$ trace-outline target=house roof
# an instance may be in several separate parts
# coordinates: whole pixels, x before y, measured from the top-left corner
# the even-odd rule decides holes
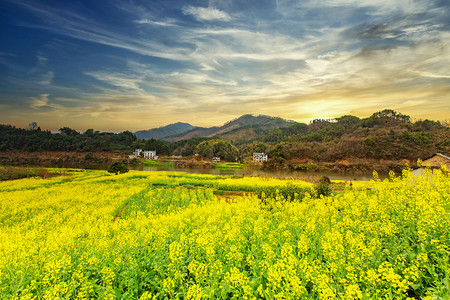
[[[440,153],[436,153],[431,156],[425,159],[426,160],[427,160],[435,156],[440,156],[448,160],[450,160],[450,157],[447,156]]]

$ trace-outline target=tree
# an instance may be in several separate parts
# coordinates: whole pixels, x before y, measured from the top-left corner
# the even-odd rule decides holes
[[[114,162],[108,167],[107,171],[110,173],[115,173],[115,175],[117,175],[121,173],[125,173],[129,171],[129,169],[121,163],[119,162]]]
[[[219,157],[226,161],[236,161],[239,155],[239,150],[233,145],[229,141],[216,139],[211,139],[213,140],[208,140],[201,143],[195,148],[196,153],[198,153],[204,157],[210,158],[215,157]]]
[[[285,159],[286,159],[287,155],[287,152],[285,148],[287,148],[287,144],[285,143],[279,143],[270,151],[269,152],[269,156],[273,158],[275,157],[279,157]]]
[[[64,128],[60,128],[59,130],[61,134],[69,136],[75,136],[79,134],[77,131],[68,127],[62,127]]]
[[[94,135],[94,130],[92,129],[87,129],[84,133],[85,136],[89,137],[93,137]]]
[[[29,130],[34,130],[38,128],[37,123],[35,122],[33,122],[29,124]]]
[[[323,176],[320,181],[317,185],[315,189],[316,189],[317,196],[320,197],[321,195],[327,197],[325,196],[329,196],[331,194],[332,190],[330,186],[331,181],[327,176]]]
[[[240,147],[240,150],[242,157],[246,157],[251,158],[253,157],[253,153],[266,153],[268,149],[268,144],[261,142],[252,142],[251,144],[247,144]]]
[[[166,143],[160,140],[157,140],[153,138],[151,138],[145,142],[145,144],[144,148],[148,150],[150,150],[157,151],[155,152],[159,155],[163,154],[168,155],[170,151],[169,148]]]

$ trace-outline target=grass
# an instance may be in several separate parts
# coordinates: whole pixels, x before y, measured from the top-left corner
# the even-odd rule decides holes
[[[213,164],[216,169],[227,170],[240,170],[243,168],[243,164],[237,163],[221,162],[219,163],[213,163]]]
[[[144,166],[165,167],[174,167],[174,162],[168,162],[160,160],[143,159],[142,162]]]
[[[165,167],[166,167],[170,168],[175,166],[175,165],[174,161],[165,161],[160,159],[156,160],[152,160],[144,159],[143,160],[139,160],[144,166]],[[212,165],[215,169],[226,170],[241,170],[243,165],[239,163],[221,162],[217,163],[212,163]],[[201,161],[194,161],[196,162],[191,162],[193,167],[194,166],[198,165],[200,167],[207,162]]]

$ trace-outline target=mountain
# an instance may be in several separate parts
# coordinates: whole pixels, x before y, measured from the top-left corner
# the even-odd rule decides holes
[[[136,131],[135,134],[138,139],[144,139],[146,140],[154,138],[155,139],[164,139],[168,137],[169,136],[179,134],[190,130],[194,128],[196,128],[195,127],[187,123],[178,122],[176,123],[161,127],[147,130]]]
[[[411,121],[410,117],[389,109],[374,113],[371,117],[361,119],[355,116],[347,115],[331,120],[315,119],[309,125],[298,123],[292,126],[271,130],[255,140],[267,146],[269,157],[279,156],[289,161],[301,160],[306,161],[333,162],[346,160],[351,161],[385,160],[398,161],[404,159],[414,162],[419,158],[425,159],[435,153],[442,153],[447,156],[450,151],[450,128],[444,123],[427,120]]]
[[[286,120],[281,118],[262,115],[253,115],[247,114],[242,116],[224,124],[223,126],[217,127],[208,127],[210,128],[197,127],[185,132],[168,137],[166,140],[171,141],[178,141],[196,137],[215,137],[225,139],[237,143],[257,138],[269,131],[274,129],[292,126],[297,122]]]

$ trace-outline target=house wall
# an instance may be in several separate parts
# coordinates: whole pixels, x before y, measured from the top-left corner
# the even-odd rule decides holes
[[[261,162],[263,161],[267,161],[268,157],[267,158],[267,154],[263,153],[254,153],[253,156],[253,161]]]
[[[428,159],[424,160],[422,165],[426,167],[428,165],[431,167],[441,167],[441,163],[445,163],[447,168],[450,168],[450,161],[447,159],[441,156],[437,155],[434,156]]]

